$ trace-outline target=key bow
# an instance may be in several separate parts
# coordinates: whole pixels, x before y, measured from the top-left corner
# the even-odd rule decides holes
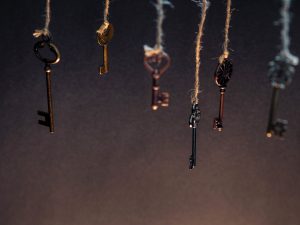
[[[114,28],[112,24],[107,22],[104,22],[97,31],[97,37],[98,43],[102,46],[106,45],[110,42],[113,37],[114,32]]]
[[[274,60],[269,63],[269,72],[268,76],[271,82],[271,85],[278,88],[283,89],[292,82],[293,74],[295,73],[295,69],[294,67],[298,64],[296,64],[289,58],[283,55],[280,54],[276,56]]]
[[[226,58],[222,63],[219,63],[216,69],[214,77],[215,81],[216,84],[220,87],[226,87],[227,83],[230,81],[232,74],[233,70],[233,66],[232,61]]]
[[[199,108],[198,104],[193,104],[192,107],[191,116],[190,114],[189,120],[189,124],[190,128],[197,128],[198,125],[200,121],[201,116],[201,112]]]
[[[34,52],[37,58],[46,64],[57,64],[60,60],[61,56],[59,51],[52,41],[50,36],[42,36],[42,40],[39,41],[35,43],[34,48]],[[49,47],[48,48],[53,55],[54,53],[54,57],[53,58],[49,58],[42,55],[40,51],[41,50],[45,48],[47,47]]]
[[[145,54],[144,61],[145,68],[153,75],[151,76],[157,76],[154,78],[158,79],[164,74],[169,67],[171,63],[171,60],[169,56],[166,52],[162,51],[158,53],[149,54]]]

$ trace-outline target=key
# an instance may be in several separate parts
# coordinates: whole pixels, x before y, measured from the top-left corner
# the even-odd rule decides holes
[[[200,120],[201,114],[198,104],[193,104],[191,114],[189,118],[189,125],[191,129],[192,127],[192,153],[189,159],[190,164],[189,165],[189,169],[193,169],[196,165],[196,129],[198,125]]]
[[[233,69],[233,65],[231,61],[227,59],[224,59],[223,63],[219,64],[218,65],[216,71],[214,75],[215,82],[219,88],[220,90],[219,110],[219,115],[214,120],[213,128],[216,130],[221,131],[223,130],[223,122],[224,106],[224,102],[225,92],[227,85],[227,84],[231,78]]]
[[[48,112],[38,111],[38,115],[43,116],[45,120],[39,120],[39,124],[49,127],[50,133],[54,133],[54,122],[53,107],[53,103],[51,89],[51,64],[55,64],[59,62],[61,57],[59,52],[56,46],[51,42],[51,38],[49,37],[43,37],[43,40],[38,42],[34,45],[34,52],[37,58],[43,62],[45,64],[44,69],[46,75],[47,97]],[[47,47],[54,56],[54,58],[50,59],[52,58],[43,57],[40,51],[40,50]]]
[[[114,30],[113,25],[107,22],[104,22],[97,31],[97,37],[99,45],[103,46],[102,47],[103,53],[103,62],[99,69],[99,74],[102,75],[106,74],[109,70],[108,51],[108,44],[111,40],[113,36]]]
[[[153,54],[149,56],[145,56],[144,60],[144,64],[147,70],[151,73],[152,77],[152,100],[151,104],[152,110],[157,110],[160,106],[164,107],[168,107],[169,105],[169,100],[170,96],[168,92],[160,92],[160,87],[158,83],[158,81],[170,66],[170,58],[167,53],[163,52],[157,54]]]
[[[278,107],[278,99],[280,90],[284,90],[287,85],[291,83],[293,75],[295,71],[294,64],[289,58],[284,55],[278,55],[276,56],[274,61],[270,62],[269,66],[270,66],[269,74],[268,75],[270,80],[273,87],[269,116],[267,128],[266,132],[266,136],[270,138],[274,135],[275,136],[283,137],[283,135],[287,130],[288,121],[283,119],[276,119],[276,114]]]

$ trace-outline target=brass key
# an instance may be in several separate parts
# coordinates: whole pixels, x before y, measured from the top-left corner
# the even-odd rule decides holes
[[[224,106],[224,102],[225,92],[227,85],[227,84],[231,78],[233,69],[233,65],[231,61],[228,59],[224,59],[224,61],[220,64],[218,64],[214,77],[216,83],[220,90],[220,96],[219,111],[219,115],[214,120],[213,128],[219,131],[222,131],[223,127],[223,122]]]
[[[58,63],[60,60],[60,54],[57,48],[52,42],[50,37],[43,37],[43,40],[38,42],[34,45],[34,52],[37,58],[42,61],[45,65],[44,70],[46,75],[47,93],[48,112],[38,111],[38,115],[46,117],[45,118],[45,120],[39,120],[39,124],[44,125],[49,127],[50,133],[54,133],[54,124],[53,105],[51,89],[51,69],[50,65]],[[54,58],[52,59],[44,57],[41,55],[40,50],[44,48],[49,48],[50,52],[54,54]]]
[[[97,31],[97,37],[99,45],[101,45],[103,50],[103,62],[99,69],[99,74],[102,75],[106,74],[109,70],[108,51],[108,44],[111,40],[113,36],[114,30],[113,25],[107,22],[104,22]]]
[[[145,68],[151,73],[152,79],[152,100],[151,107],[152,105],[152,110],[157,110],[160,106],[164,107],[168,107],[169,105],[169,97],[170,97],[169,93],[165,92],[160,92],[160,86],[158,85],[158,81],[170,66],[171,60],[167,53],[163,52],[160,52],[160,53],[148,55],[145,55],[144,62]]]

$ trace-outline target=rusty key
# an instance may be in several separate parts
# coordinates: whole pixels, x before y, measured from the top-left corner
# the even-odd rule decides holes
[[[45,64],[44,69],[46,75],[47,97],[48,112],[46,113],[47,112],[38,111],[38,115],[46,117],[45,118],[45,120],[39,120],[39,124],[44,125],[49,127],[50,133],[54,133],[54,122],[53,107],[53,103],[51,89],[51,64],[55,64],[59,62],[61,57],[59,52],[57,48],[52,42],[50,37],[47,37],[43,36],[41,41],[38,41],[34,46],[34,52],[37,58],[43,62]],[[43,48],[48,48],[50,51],[54,56],[53,58],[49,58],[42,56],[40,50],[45,49]]]
[[[114,30],[113,25],[107,22],[104,22],[97,31],[97,39],[100,46],[101,44],[103,51],[103,62],[99,69],[99,74],[102,75],[106,74],[109,70],[108,51],[108,44],[111,40],[113,36],[114,32]]]
[[[144,62],[145,68],[151,73],[152,79],[152,100],[151,107],[152,105],[152,110],[156,110],[160,107],[158,106],[167,107],[169,104],[169,97],[170,97],[169,93],[165,92],[160,92],[160,86],[158,85],[158,81],[170,66],[171,60],[167,53],[163,52],[159,52],[161,53],[157,53],[149,55],[145,55]]]
[[[218,64],[214,77],[215,82],[219,88],[220,90],[219,110],[219,115],[214,120],[213,128],[218,131],[222,131],[223,127],[224,102],[225,92],[227,85],[227,84],[231,78],[233,69],[233,65],[231,61],[230,60],[226,58],[223,62]]]

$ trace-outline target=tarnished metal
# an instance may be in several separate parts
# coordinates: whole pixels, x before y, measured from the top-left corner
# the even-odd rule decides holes
[[[196,130],[198,125],[200,121],[201,113],[198,104],[193,104],[192,107],[191,114],[189,118],[189,125],[191,129],[192,127],[192,153],[189,159],[190,164],[189,165],[189,169],[193,169],[196,165]]]
[[[149,71],[152,77],[152,102],[151,104],[152,110],[156,110],[160,107],[158,106],[167,107],[169,104],[169,100],[170,96],[169,93],[165,92],[160,92],[160,86],[158,85],[158,81],[170,66],[171,60],[167,53],[163,52],[159,52],[161,53],[157,53],[149,55],[145,55],[144,60],[144,64],[145,68]]]
[[[225,92],[227,85],[227,84],[230,80],[232,75],[233,70],[233,66],[232,62],[228,59],[224,59],[223,63],[218,64],[214,77],[215,82],[219,88],[220,90],[219,110],[219,115],[214,120],[213,128],[216,130],[221,131],[223,130],[223,124],[224,104]]]
[[[55,45],[52,42],[50,37],[42,37],[42,40],[37,42],[34,46],[34,52],[37,58],[43,62],[45,64],[44,69],[46,75],[47,97],[48,112],[38,111],[38,115],[42,116],[46,119],[42,120],[39,120],[39,124],[44,125],[48,127],[51,133],[54,133],[54,121],[53,104],[51,88],[51,64],[57,64],[60,60],[61,56],[59,51]],[[43,56],[40,51],[44,48],[48,48],[50,51],[55,56],[52,58],[48,58],[44,56]]]
[[[268,123],[266,132],[266,136],[270,138],[274,135],[276,136],[283,137],[283,135],[287,130],[288,121],[283,119],[276,119],[276,115],[278,104],[279,92],[284,89],[291,83],[293,75],[295,72],[294,64],[289,58],[284,55],[278,54],[274,60],[269,63],[269,72],[268,76],[270,80],[271,84],[273,88],[271,102],[270,106]]]

